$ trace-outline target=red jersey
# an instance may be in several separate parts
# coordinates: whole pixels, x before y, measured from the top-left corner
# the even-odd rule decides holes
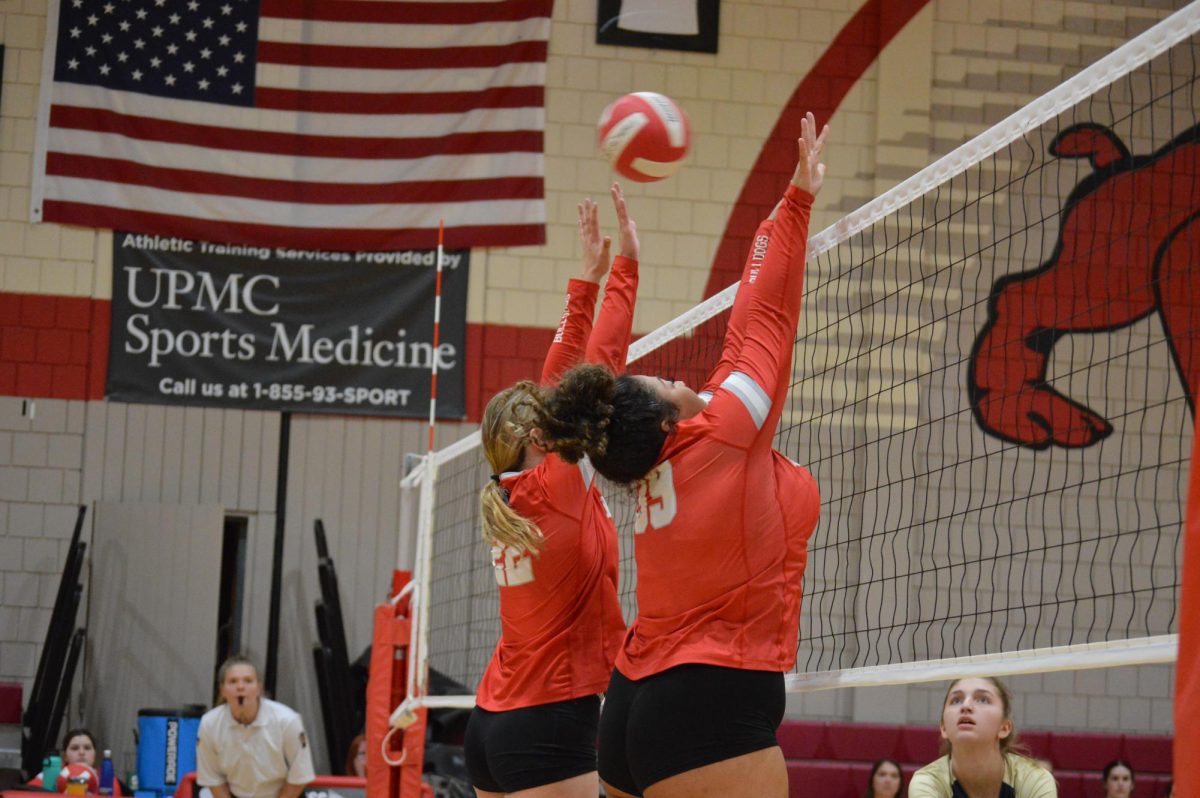
[[[618,597],[618,555],[615,526],[596,484],[594,471],[586,460],[572,466],[552,453],[532,469],[501,474],[501,484],[509,493],[509,505],[523,517],[537,524],[544,538],[538,555],[495,546],[492,551],[494,572],[500,588],[501,637],[479,686],[475,703],[488,711],[501,711],[578,698],[605,690],[625,629]],[[637,281],[637,262],[618,256],[608,279],[596,329],[590,333],[597,285],[576,279],[569,282],[567,307],[546,359],[541,382],[550,385],[581,358],[618,370],[625,366]]]
[[[638,614],[628,631],[615,667],[629,679],[641,679],[683,663],[700,663],[754,670],[785,671],[795,665],[802,579],[810,537],[817,523],[820,496],[810,472],[772,449],[772,440],[790,384],[791,358],[801,302],[805,249],[812,196],[790,186],[776,222],[764,222],[756,235],[730,319],[723,355],[704,392],[712,394],[704,412],[680,423],[663,448],[658,464],[638,486],[638,513],[635,519]]]

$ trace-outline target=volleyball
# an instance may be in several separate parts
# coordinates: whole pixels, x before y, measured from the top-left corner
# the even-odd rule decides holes
[[[652,92],[637,92],[623,96],[604,109],[598,124],[598,145],[601,152],[619,174],[635,182],[651,182],[663,179],[675,173],[679,168],[690,147],[690,128],[686,115],[677,103],[664,95]]]
[[[82,763],[72,763],[62,768],[55,784],[57,792],[75,794],[99,794],[99,780],[96,771],[91,767]]]

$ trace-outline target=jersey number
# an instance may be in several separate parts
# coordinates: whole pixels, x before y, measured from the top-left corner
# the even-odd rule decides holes
[[[668,460],[652,470],[638,487],[638,501],[635,515],[634,530],[637,534],[645,532],[648,526],[660,529],[670,524],[677,512],[676,496],[671,465]]]
[[[522,585],[533,581],[532,555],[525,550],[507,546],[503,547],[494,546],[491,550],[492,561],[496,582],[501,587]]]

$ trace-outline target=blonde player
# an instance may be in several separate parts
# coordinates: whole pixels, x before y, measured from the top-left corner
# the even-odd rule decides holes
[[[1017,733],[1011,715],[1011,696],[1002,682],[994,678],[971,677],[958,680],[951,684],[944,699],[940,725],[945,755],[914,774],[909,787],[909,798],[1057,798],[1057,786],[1052,775],[1033,760],[1017,752]]]
[[[571,465],[541,447],[535,419],[543,388],[531,382],[522,382],[496,395],[486,407],[481,430],[484,452],[494,474],[481,495],[484,539],[490,544],[500,595],[501,637],[479,687],[466,734],[466,760],[477,795],[484,797],[507,795],[565,798],[593,798],[598,793],[595,744],[600,700],[625,629],[617,594],[618,559],[615,529],[587,461]],[[610,240],[600,235],[597,206],[589,199],[579,206],[579,229],[583,252],[582,278],[569,282],[567,308],[543,366],[542,385],[552,385],[563,371],[583,359],[615,369],[626,361],[638,275],[638,240],[619,185],[611,190],[618,217],[620,251],[608,280],[596,330],[590,331],[599,283],[608,270]]]

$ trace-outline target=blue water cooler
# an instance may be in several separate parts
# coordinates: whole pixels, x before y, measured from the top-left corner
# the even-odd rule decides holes
[[[141,709],[138,713],[138,748],[137,752],[138,794],[144,798],[173,795],[180,780],[188,773],[196,770],[196,749],[200,720],[205,710],[202,706],[171,709]]]

